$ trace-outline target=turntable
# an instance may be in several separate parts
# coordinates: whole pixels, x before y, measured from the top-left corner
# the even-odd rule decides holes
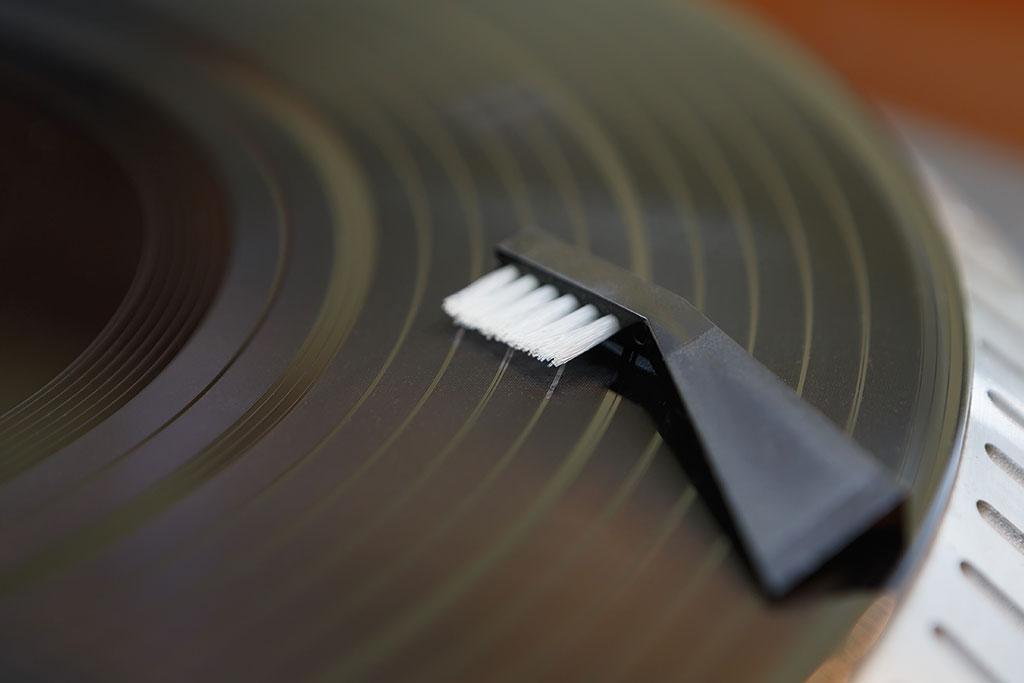
[[[1018,348],[1022,250],[970,206],[920,132],[916,164],[848,95],[793,49],[730,13],[673,2],[534,2],[169,3],[154,1],[98,4],[12,2],[0,7],[3,109],[0,395],[0,672],[5,680],[1003,680],[1019,680],[1022,667],[1024,512],[1024,372]],[[881,576],[829,566],[782,597],[767,595],[687,460],[658,428],[642,398],[620,388],[621,368],[592,352],[556,369],[450,324],[441,299],[495,267],[494,245],[529,226],[540,226],[561,240],[681,296],[884,466],[908,493],[901,515],[906,544]]]

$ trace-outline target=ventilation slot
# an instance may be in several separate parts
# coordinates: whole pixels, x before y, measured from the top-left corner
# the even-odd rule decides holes
[[[985,447],[986,452],[991,460],[1007,474],[1011,478],[1019,484],[1024,486],[1024,468],[1011,458],[994,444],[988,443]]]
[[[937,639],[948,647],[983,680],[993,683],[1001,683],[999,679],[987,668],[982,659],[969,650],[959,639],[951,634],[946,628],[941,625],[934,626],[934,633]]]
[[[966,578],[994,601],[1006,610],[1023,629],[1024,627],[1024,610],[1011,598],[999,588],[986,576],[971,563],[964,561],[960,565],[962,572]]]
[[[977,503],[977,508],[983,519],[987,522],[1021,553],[1024,554],[1024,533],[986,501],[979,500]]]
[[[1010,419],[1023,429],[1024,427],[1024,414],[999,393],[993,390],[988,390],[988,396],[994,405]]]

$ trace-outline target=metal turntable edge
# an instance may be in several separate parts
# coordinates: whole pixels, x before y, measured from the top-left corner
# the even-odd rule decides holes
[[[1019,342],[1024,333],[1024,243],[1013,220],[1022,207],[1018,188],[1024,179],[1024,165],[898,114],[893,120],[919,166],[939,219],[952,245],[964,288],[973,363],[970,402],[957,465],[949,471],[953,486],[946,504],[933,510],[938,527],[918,541],[927,545],[904,567],[900,594],[883,599],[879,621],[886,625],[870,650],[856,666],[853,680],[868,683],[876,681],[1016,681],[1024,675],[1024,582],[1018,580],[1024,567],[1024,446],[1024,349]],[[842,666],[843,652],[817,671],[825,681]],[[846,658],[864,654],[846,650]],[[861,630],[871,631],[870,620]]]

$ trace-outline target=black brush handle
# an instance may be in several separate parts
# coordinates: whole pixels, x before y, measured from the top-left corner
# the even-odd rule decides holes
[[[684,299],[627,271],[540,232],[526,232],[501,243],[497,249],[499,260],[523,267],[543,281],[619,317],[624,330],[661,375],[670,380],[693,429],[744,550],[766,591],[775,596],[784,594],[901,505],[907,494],[888,471],[872,456]]]

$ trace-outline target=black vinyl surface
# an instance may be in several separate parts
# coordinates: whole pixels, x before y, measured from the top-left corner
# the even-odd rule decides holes
[[[495,243],[534,224],[680,294],[889,467],[911,490],[909,522],[915,533],[938,500],[962,418],[967,367],[959,286],[926,206],[895,152],[847,98],[806,63],[738,18],[675,2],[226,2],[200,3],[5,4],[0,10],[5,131],[21,161],[0,163],[2,178],[45,163],[15,200],[0,190],[0,258],[19,265],[3,293],[0,375],[20,378],[0,390],[0,673],[28,680],[789,680],[850,665],[865,643],[847,636],[860,618],[859,638],[883,625],[893,593],[818,580],[783,602],[767,601],[642,405],[611,390],[617,368],[598,352],[556,371],[450,326],[440,300],[492,267]]]

